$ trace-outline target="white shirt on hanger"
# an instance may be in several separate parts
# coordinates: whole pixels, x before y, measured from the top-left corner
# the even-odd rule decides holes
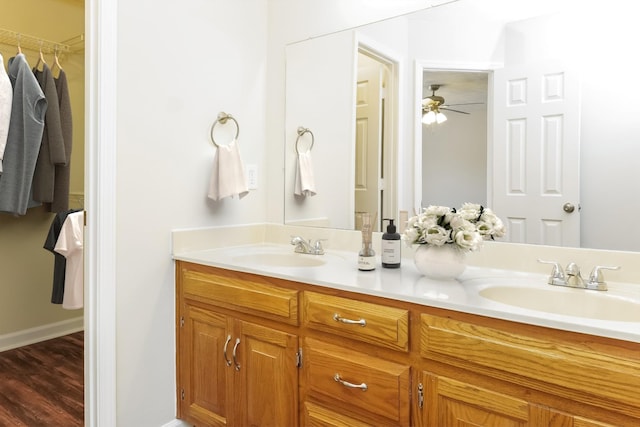
[[[56,243],[54,250],[66,258],[66,265],[64,289],[64,293],[62,305],[63,309],[78,309],[83,308],[83,302],[84,274],[83,267],[84,263],[83,256],[83,241],[84,211],[78,211],[68,215],[64,222]]]
[[[2,56],[0,53],[0,175],[3,171],[2,162],[7,141],[8,131],[10,120],[12,107],[13,93],[13,88],[10,80],[4,66],[4,61]]]

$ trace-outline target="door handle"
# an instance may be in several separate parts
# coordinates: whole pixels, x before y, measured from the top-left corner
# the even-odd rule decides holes
[[[575,208],[575,206],[571,203],[568,202],[563,205],[563,210],[568,213],[570,213],[574,212]]]

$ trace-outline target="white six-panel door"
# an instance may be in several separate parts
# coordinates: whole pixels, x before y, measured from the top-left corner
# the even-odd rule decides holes
[[[359,54],[359,63],[364,62],[368,65],[359,65],[356,90],[355,177],[355,206],[356,228],[359,229],[358,213],[367,212],[377,217],[373,230],[380,231],[379,225],[382,214],[380,200],[380,153],[382,130],[381,92],[382,88],[382,71],[379,63],[370,59],[366,62],[367,56]]]
[[[580,97],[578,76],[559,63],[544,62],[524,67],[505,67],[494,72],[494,136],[492,153],[493,169],[493,209],[504,220],[507,227],[506,241],[561,246],[580,246]]]

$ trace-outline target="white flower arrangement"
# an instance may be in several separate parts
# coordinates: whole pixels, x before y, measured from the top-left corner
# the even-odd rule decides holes
[[[479,250],[484,240],[504,236],[505,228],[500,218],[495,215],[491,209],[485,208],[479,204],[465,203],[459,210],[444,206],[431,206],[424,208],[422,213],[409,219],[402,238],[408,246],[416,244],[423,245],[442,246],[448,244],[455,245],[461,250],[467,252]]]

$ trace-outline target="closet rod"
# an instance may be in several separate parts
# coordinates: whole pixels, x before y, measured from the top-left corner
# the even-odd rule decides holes
[[[72,46],[63,42],[56,42],[25,34],[6,29],[0,28],[0,43],[15,46],[20,45],[21,49],[25,49],[34,51],[38,51],[42,50],[43,53],[53,54],[56,48],[59,53],[70,53],[80,49],[72,49]],[[84,44],[84,35],[81,35],[68,40],[75,40],[77,39]]]

